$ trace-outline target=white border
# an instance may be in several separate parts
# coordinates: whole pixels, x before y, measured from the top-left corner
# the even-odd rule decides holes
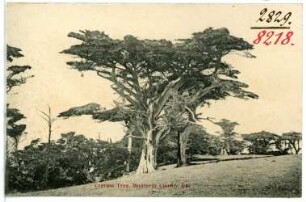
[[[303,3],[303,0],[188,0],[137,0],[44,0],[46,1],[38,0],[8,0],[5,2],[22,2],[43,3],[186,3],[237,3],[261,3],[259,4],[268,3]]]
[[[271,3],[303,3],[303,28],[304,28],[305,16],[305,7],[302,0],[234,0],[214,0],[216,1],[208,0],[157,0],[153,1],[147,0],[52,0],[44,0],[46,1],[38,0],[8,0],[5,2],[0,3],[0,39],[1,43],[0,50],[0,62],[1,66],[0,71],[0,81],[1,85],[0,90],[0,115],[0,136],[3,135],[0,140],[0,182],[0,201],[17,202],[41,202],[39,201],[52,202],[55,200],[70,202],[88,201],[89,200],[93,202],[110,201],[139,202],[144,201],[144,200],[150,202],[160,200],[166,200],[170,202],[191,200],[196,201],[203,201],[221,202],[225,201],[234,202],[251,201],[249,202],[258,201],[279,202],[292,201],[299,202],[306,201],[306,185],[304,184],[306,179],[305,174],[305,159],[303,156],[303,162],[302,176],[303,182],[302,191],[302,198],[295,199],[295,198],[288,199],[272,198],[205,198],[201,197],[187,198],[181,198],[163,197],[155,198],[145,197],[147,198],[139,197],[97,197],[21,197],[12,197],[4,198],[4,169],[5,167],[4,162],[5,152],[4,148],[5,144],[4,137],[4,111],[5,103],[4,68],[5,61],[6,61],[4,52],[5,44],[5,14],[4,14],[6,2],[11,3],[15,2],[36,3],[185,3],[183,4],[190,3],[256,3],[260,4]],[[303,136],[305,136],[306,132],[305,126],[306,122],[305,118],[306,108],[303,107]],[[303,105],[306,103],[305,91],[306,87],[306,82],[303,82]],[[305,78],[306,74],[304,70],[305,64],[305,52],[303,55],[303,78]],[[305,40],[303,40],[303,53],[306,46]],[[303,155],[305,157],[306,153],[303,147]],[[303,38],[305,35],[305,28],[303,30]]]
[[[1,167],[0,176],[1,181],[0,182],[0,197],[4,199],[4,182],[5,158],[6,157],[5,152],[5,144],[4,115],[4,111],[5,103],[4,101],[6,92],[4,76],[5,62],[6,60],[4,52],[5,45],[4,28],[5,17],[4,12],[5,4],[4,2],[0,4],[0,15],[1,13],[0,22],[0,65],[1,63],[0,72],[0,115],[0,163]]]

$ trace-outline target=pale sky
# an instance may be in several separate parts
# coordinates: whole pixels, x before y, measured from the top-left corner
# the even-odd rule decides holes
[[[67,37],[68,32],[87,29],[104,31],[112,37],[122,39],[124,35],[131,34],[141,39],[164,39],[173,40],[183,38],[189,38],[193,32],[202,31],[209,27],[219,28],[224,27],[228,28],[232,35],[243,38],[251,43],[257,36],[258,30],[251,30],[250,26],[255,26],[260,12],[266,5],[219,5],[214,4],[206,5],[151,5],[55,4],[8,4],[7,11],[6,35],[8,44],[22,49],[25,57],[16,60],[18,64],[25,64],[33,66],[30,71],[35,77],[28,80],[26,84],[15,88],[8,96],[8,100],[13,107],[17,107],[27,118],[23,122],[27,124],[27,138],[22,144],[28,144],[32,139],[39,138],[45,141],[47,137],[47,125],[40,116],[39,110],[46,110],[47,105],[51,106],[54,117],[71,107],[83,105],[92,102],[98,103],[105,107],[110,108],[114,106],[113,101],[116,97],[110,87],[108,82],[98,77],[93,73],[84,73],[83,78],[80,72],[71,69],[66,64],[70,56],[58,53],[74,44],[78,41]],[[213,102],[210,107],[199,109],[203,117],[214,117],[218,120],[224,118],[236,121],[240,124],[235,131],[239,133],[257,132],[263,130],[274,132],[279,134],[290,131],[301,131],[302,121],[302,47],[301,6],[283,5],[269,5],[269,9],[281,10],[285,13],[289,11],[293,13],[291,19],[291,29],[294,33],[289,45],[255,45],[252,54],[258,57],[254,59],[248,59],[235,54],[228,55],[224,60],[237,67],[240,72],[240,80],[248,84],[250,90],[259,95],[259,99],[246,101],[234,98]],[[78,117],[65,120],[60,119],[55,122],[53,139],[57,139],[62,132],[75,131],[88,137],[106,139],[111,137],[113,141],[119,140],[124,134],[124,126],[119,123],[96,123],[89,117]],[[201,122],[213,135],[220,129],[209,122]],[[276,34],[283,30],[275,30]]]

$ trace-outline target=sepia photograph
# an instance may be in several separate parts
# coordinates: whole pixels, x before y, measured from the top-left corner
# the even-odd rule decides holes
[[[34,196],[53,197],[63,196],[82,197],[233,197],[264,198],[302,198],[302,69],[303,50],[302,37],[302,4],[259,4],[223,4],[219,3],[185,4],[168,3],[162,4],[116,3],[11,3],[5,5],[5,93],[4,127],[5,155],[5,198]]]

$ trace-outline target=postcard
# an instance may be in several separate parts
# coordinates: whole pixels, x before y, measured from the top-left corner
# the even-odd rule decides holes
[[[31,196],[162,197],[215,197],[302,198],[302,4],[260,3],[256,4],[220,3],[185,4],[171,3],[158,4],[116,3],[6,3],[6,63],[6,103],[5,193],[7,197]]]

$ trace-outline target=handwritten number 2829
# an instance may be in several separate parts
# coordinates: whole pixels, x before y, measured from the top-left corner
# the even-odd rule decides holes
[[[264,9],[260,11],[260,16],[257,20],[258,23],[258,21],[262,22],[264,21],[268,23],[274,22],[279,23],[283,21],[283,23],[279,25],[282,26],[286,24],[286,23],[291,24],[288,21],[292,14],[293,13],[289,12],[282,17],[281,18],[282,12],[280,11],[276,12],[275,10],[270,11],[267,15],[267,17],[265,17],[265,16],[269,9],[265,8]]]

